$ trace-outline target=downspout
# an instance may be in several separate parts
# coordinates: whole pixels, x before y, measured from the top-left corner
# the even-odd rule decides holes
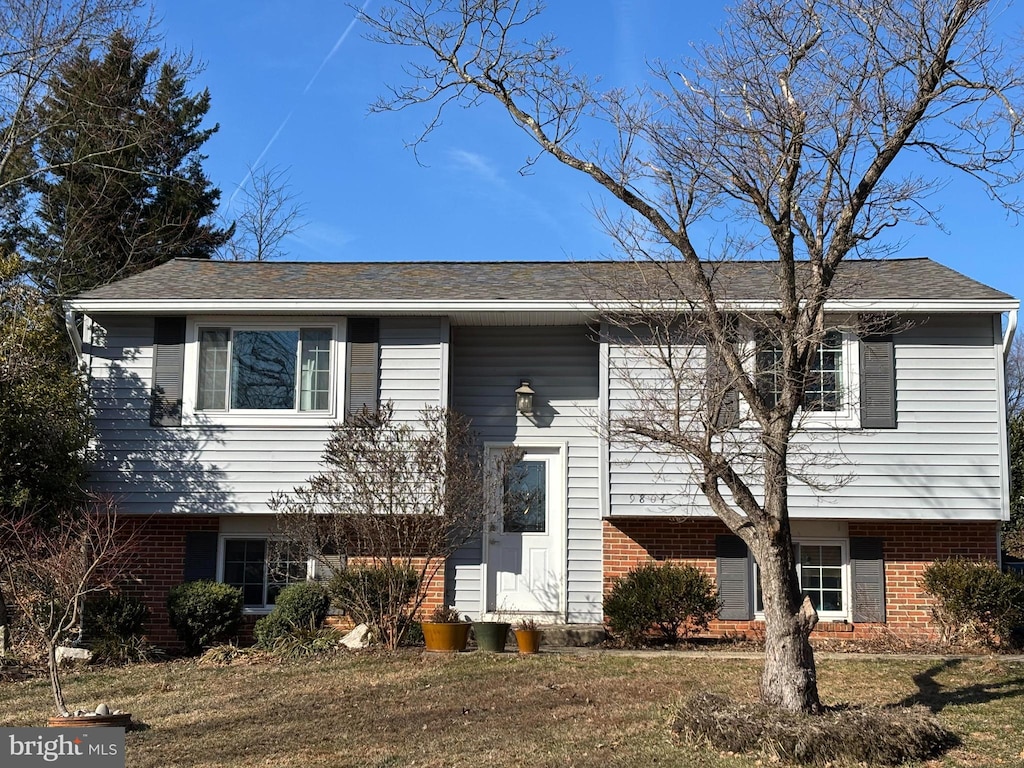
[[[83,369],[85,363],[83,353],[83,342],[76,326],[74,310],[68,309],[65,312],[65,326],[74,350],[78,364],[79,370]]]
[[[83,341],[76,324],[74,311],[70,309],[65,309],[65,327],[73,347],[76,357],[78,374],[82,375],[86,368],[83,352]],[[85,633],[85,603],[84,596],[80,596],[78,609],[80,618],[77,636],[72,645],[76,648],[84,647]],[[88,556],[83,543],[83,557]]]
[[[1008,316],[1007,325],[1003,335],[1002,348],[1004,361],[1008,358],[1017,327],[1018,313],[1018,309],[1013,309],[1008,312]]]

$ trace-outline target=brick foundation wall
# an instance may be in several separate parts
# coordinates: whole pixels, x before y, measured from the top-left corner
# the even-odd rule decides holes
[[[886,624],[854,624],[830,622],[819,624],[813,636],[855,639],[865,639],[889,632],[907,640],[935,638],[936,628],[931,619],[931,601],[918,584],[924,569],[933,561],[955,556],[994,560],[997,556],[997,522],[897,522],[851,521],[848,525],[850,537],[872,536],[884,538],[886,589]],[[715,537],[730,532],[718,518],[670,519],[623,518],[604,521],[604,590],[607,595],[613,582],[634,567],[650,560],[687,563],[696,566],[714,579],[716,570]],[[756,635],[763,631],[763,622],[714,621],[709,628],[712,636]]]
[[[143,517],[121,516],[127,534],[133,536],[135,543],[131,572],[135,580],[134,591],[146,604],[150,612],[145,638],[158,647],[174,650],[182,648],[176,633],[170,625],[166,605],[168,590],[184,581],[185,535],[190,532],[219,532],[219,520],[218,516],[180,515]],[[427,586],[427,596],[419,612],[425,616],[444,604],[444,568],[443,563]],[[252,642],[254,624],[263,614],[244,614],[238,641],[244,645]],[[352,625],[345,617],[338,617],[331,622],[343,627]],[[419,567],[422,563],[417,561],[413,567]]]
[[[419,618],[426,618],[437,608],[445,605],[445,561],[441,559],[434,561],[436,568],[432,575],[427,571],[428,580],[425,589],[425,598],[417,614]],[[410,561],[411,566],[418,574],[425,564],[425,557],[413,557]],[[372,565],[372,560],[355,557],[349,557],[347,562],[351,565]],[[339,626],[350,626],[342,621]]]
[[[135,552],[132,574],[137,581],[137,594],[148,606],[150,613],[146,637],[153,644],[163,648],[181,648],[176,633],[170,626],[166,606],[166,600],[169,590],[184,581],[185,538],[189,531],[217,532],[220,528],[217,516],[160,515],[143,518],[139,517],[122,516],[123,523],[135,538]]]

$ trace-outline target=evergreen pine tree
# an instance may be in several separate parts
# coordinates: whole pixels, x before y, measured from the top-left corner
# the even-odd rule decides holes
[[[40,110],[40,124],[48,127],[40,140],[39,157],[49,172],[35,184],[40,197],[37,228],[29,245],[36,282],[56,300],[133,274],[180,256],[208,258],[231,237],[231,229],[217,229],[212,220],[220,194],[203,172],[201,148],[218,128],[201,126],[211,102],[207,91],[192,95],[187,92],[188,60],[161,60],[159,50],[140,52],[138,41],[118,32],[111,35],[99,56],[85,47],[57,70]]]

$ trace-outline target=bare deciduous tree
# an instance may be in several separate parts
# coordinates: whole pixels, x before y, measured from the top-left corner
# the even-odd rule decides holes
[[[485,507],[485,455],[465,416],[433,406],[423,410],[419,424],[395,420],[392,404],[383,404],[377,413],[361,410],[334,429],[323,456],[325,470],[289,494],[277,494],[271,502],[285,536],[325,564],[338,555],[346,555],[350,561],[378,569],[388,583],[377,630],[384,645],[397,648],[409,624],[428,596],[428,589],[449,556],[472,536],[480,534]],[[408,573],[415,573],[415,587],[409,599]]]
[[[46,655],[53,698],[58,715],[67,717],[69,713],[62,688],[56,651],[81,624],[83,603],[88,595],[115,587],[127,577],[136,543],[134,537],[119,522],[114,504],[109,500],[98,500],[87,509],[62,513],[56,526],[51,527],[31,518],[0,521],[0,576],[19,616],[19,623],[28,629]]]
[[[261,167],[249,168],[248,183],[240,194],[241,210],[234,222],[234,236],[224,246],[223,257],[234,261],[267,261],[280,258],[286,254],[282,242],[289,236],[301,230],[304,225],[302,219],[304,208],[292,191],[285,172],[281,169]]]
[[[66,3],[48,0],[0,3],[0,192],[24,183],[33,176],[46,170],[28,159],[34,155],[34,145],[47,126],[40,126],[36,118],[37,110],[55,70],[81,47],[97,44],[115,29],[128,24],[132,15],[142,4],[141,0],[70,0]],[[113,154],[118,148],[109,146],[105,151]]]
[[[902,0],[890,4],[856,0],[740,0],[715,44],[698,46],[694,58],[674,65],[654,63],[655,87],[599,92],[594,80],[579,74],[551,36],[527,37],[542,7],[533,0],[395,0],[364,19],[378,42],[409,48],[408,80],[375,105],[379,111],[426,105],[434,109],[421,139],[438,127],[445,106],[497,102],[544,154],[594,181],[622,205],[623,214],[603,216],[625,259],[660,271],[664,293],[658,306],[699,323],[700,337],[714,356],[717,375],[742,399],[755,433],[741,464],[725,450],[707,407],[721,398],[698,398],[705,415],[675,418],[662,423],[654,413],[620,419],[611,427],[669,457],[685,457],[696,463],[698,487],[712,509],[749,547],[759,567],[766,623],[766,658],[761,687],[764,702],[790,711],[820,711],[813,653],[808,639],[818,616],[801,592],[791,545],[789,502],[791,448],[819,350],[831,324],[825,306],[835,297],[844,259],[887,255],[896,248],[881,235],[897,225],[934,223],[927,196],[938,184],[897,161],[912,153],[966,174],[1013,211],[1021,210],[1005,189],[1019,179],[1022,69],[995,43],[986,0]],[[756,323],[769,334],[776,388],[765,389],[738,344],[730,284],[716,279],[716,262],[736,259],[769,261],[774,275]]]

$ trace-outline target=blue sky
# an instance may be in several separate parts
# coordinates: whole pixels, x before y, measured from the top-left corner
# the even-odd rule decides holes
[[[548,260],[601,258],[610,253],[609,242],[592,215],[594,203],[612,203],[594,184],[551,162],[540,162],[527,177],[518,172],[533,147],[498,109],[453,110],[420,153],[422,166],[405,146],[428,118],[427,110],[370,116],[368,106],[391,83],[399,82],[406,52],[369,43],[349,6],[326,0],[287,3],[276,0],[156,0],[167,48],[191,50],[206,66],[192,85],[211,89],[212,105],[209,117],[221,130],[207,143],[207,171],[227,202],[256,160],[288,171],[294,193],[305,206],[305,229],[284,243],[290,260]],[[710,39],[725,15],[718,3],[680,3],[669,0],[551,0],[541,23],[570,48],[584,70],[602,76],[604,84],[629,86],[644,77],[647,59],[675,59],[687,53],[688,42]],[[927,256],[1016,297],[1024,296],[1024,274],[1019,253],[1022,229],[974,183],[954,176],[940,198],[945,229],[912,227],[898,233],[906,243],[901,256]],[[999,17],[1004,28],[1020,29],[1024,13],[1018,8]]]

